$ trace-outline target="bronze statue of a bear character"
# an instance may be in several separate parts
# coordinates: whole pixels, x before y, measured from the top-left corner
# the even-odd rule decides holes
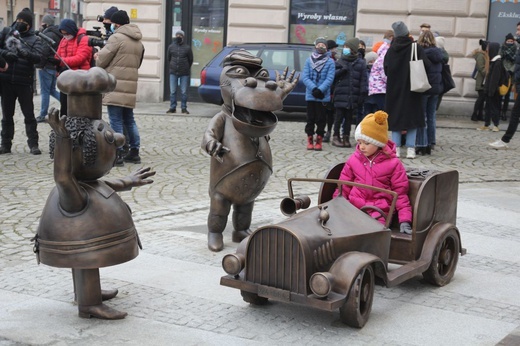
[[[221,251],[224,247],[222,234],[226,226],[231,206],[233,206],[233,226],[232,241],[239,242],[249,235],[254,202],[265,186],[272,172],[272,157],[269,144],[269,135],[274,129],[277,123],[277,116],[272,112],[283,108],[283,100],[297,85],[298,77],[294,78],[294,70],[289,76],[287,67],[282,75],[276,73],[276,81],[270,80],[268,71],[262,67],[262,60],[245,50],[231,52],[224,60],[224,67],[220,78],[221,92],[224,103],[221,111],[212,118],[203,137],[201,146],[211,157],[209,194],[211,198],[208,219],[208,248],[212,251]]]
[[[140,243],[132,218],[130,209],[116,192],[152,183],[149,177],[155,174],[150,168],[142,168],[122,179],[99,179],[109,172],[115,163],[117,148],[124,144],[125,139],[123,135],[114,132],[106,122],[101,119],[102,111],[102,93],[114,90],[116,79],[103,69],[94,67],[87,72],[82,70],[75,71],[69,70],[61,74],[58,80],[59,89],[68,95],[68,104],[67,115],[60,115],[57,110],[51,109],[48,116],[48,122],[53,130],[50,137],[50,151],[54,161],[54,177],[56,186],[51,192],[43,209],[37,234],[32,240],[36,242],[34,248],[39,262],[55,267],[72,268],[74,291],[80,317],[95,317],[105,319],[120,319],[126,316],[125,312],[117,311],[101,302],[116,296],[117,290],[101,291],[99,268],[119,264],[133,259],[138,255]]]

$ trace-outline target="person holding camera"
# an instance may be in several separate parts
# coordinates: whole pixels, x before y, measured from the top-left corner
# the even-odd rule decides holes
[[[77,27],[76,23],[70,19],[63,19],[59,26],[59,30],[63,37],[58,47],[56,56],[58,65],[57,68],[58,74],[68,69],[77,70],[90,70],[90,61],[93,48],[88,45],[89,38],[86,34],[86,29]],[[60,111],[61,115],[67,115],[67,95],[60,91]]]
[[[60,101],[60,94],[56,87],[57,76],[56,75],[56,64],[55,53],[63,36],[60,32],[57,25],[55,25],[55,17],[47,13],[42,20],[42,30],[40,35],[44,35],[49,38],[54,43],[52,44],[48,41],[43,42],[42,49],[42,58],[40,63],[35,67],[39,68],[39,76],[41,95],[41,100],[40,115],[36,118],[38,122],[44,122],[48,111],[49,106],[50,96],[54,97],[58,101]]]
[[[119,11],[118,7],[112,6],[106,10],[103,16],[98,16],[97,18],[98,22],[102,22],[106,33],[104,39],[108,40],[109,37],[113,34],[113,30],[111,29],[111,25],[112,23],[111,18],[113,14]]]
[[[113,33],[108,40],[106,44],[99,52],[95,54],[96,66],[103,68],[117,79],[115,90],[104,95],[102,104],[107,106],[110,124],[115,132],[123,134],[123,127],[126,131],[130,149],[126,156],[122,157],[123,151],[119,149],[116,165],[121,166],[126,162],[140,164],[141,160],[139,155],[140,143],[140,135],[134,117],[133,109],[135,108],[138,76],[138,70],[143,60],[144,54],[144,47],[141,42],[142,34],[138,26],[130,23],[127,11],[120,10],[111,15],[112,29]]]
[[[4,28],[0,34],[0,55],[9,65],[6,71],[0,72],[0,90],[2,90],[1,106],[3,115],[1,122],[2,129],[1,136],[0,154],[10,153],[14,134],[14,119],[15,107],[17,98],[24,117],[25,129],[31,154],[36,155],[41,154],[38,143],[39,139],[37,124],[34,113],[33,94],[34,65],[40,62],[42,52],[41,43],[32,29],[33,21],[33,13],[28,9],[23,9],[16,17],[16,22],[10,27]]]

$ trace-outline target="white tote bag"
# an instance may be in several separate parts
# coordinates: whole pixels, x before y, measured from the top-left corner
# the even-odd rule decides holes
[[[418,60],[417,55],[417,44],[415,41],[412,45],[410,64],[410,81],[411,91],[421,93],[427,91],[432,87],[429,83],[423,60]]]

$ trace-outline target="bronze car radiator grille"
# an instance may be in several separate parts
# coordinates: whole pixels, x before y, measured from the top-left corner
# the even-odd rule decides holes
[[[304,256],[300,242],[294,235],[282,228],[270,227],[255,232],[251,237],[247,254],[246,265],[246,280],[257,284],[269,286],[301,294],[307,294],[306,273],[304,262]]]

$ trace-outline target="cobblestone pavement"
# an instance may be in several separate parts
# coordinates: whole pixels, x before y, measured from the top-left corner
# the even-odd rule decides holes
[[[142,164],[158,171],[153,184],[120,194],[134,212],[134,220],[144,246],[138,258],[123,265],[101,269],[103,287],[118,287],[121,293],[107,304],[130,314],[126,319],[119,321],[86,320],[78,318],[73,302],[70,270],[37,265],[29,239],[34,235],[46,199],[54,183],[52,176],[53,164],[48,155],[48,124],[39,124],[41,156],[30,155],[23,130],[23,118],[18,110],[13,153],[0,156],[0,345],[51,344],[57,345],[178,344],[194,345],[203,344],[282,344],[429,345],[448,344],[471,345],[494,345],[504,338],[503,345],[519,340],[520,310],[518,246],[520,242],[518,200],[520,189],[519,137],[512,141],[510,150],[498,151],[487,148],[485,144],[499,137],[497,133],[475,131],[476,124],[463,119],[438,118],[437,145],[431,156],[420,156],[414,160],[402,159],[406,166],[439,169],[456,169],[461,173],[457,223],[468,254],[460,259],[454,280],[446,287],[436,288],[426,284],[419,277],[393,288],[377,287],[370,321],[361,331],[347,327],[340,322],[338,312],[325,312],[290,304],[272,303],[263,307],[250,306],[243,302],[238,291],[219,285],[222,255],[236,249],[230,238],[230,227],[225,231],[225,251],[215,254],[207,250],[205,226],[209,203],[208,193],[209,159],[200,148],[201,137],[210,117],[219,111],[219,107],[197,103],[189,104],[190,115],[166,115],[167,103],[139,104],[136,110],[142,145],[141,150]],[[280,199],[287,195],[287,177],[322,177],[329,167],[346,159],[353,149],[336,148],[326,144],[323,152],[306,151],[302,121],[281,121],[271,136],[275,172],[254,207],[253,228],[284,219],[278,208]],[[135,165],[127,164],[113,169],[109,176],[122,176],[135,169]],[[304,185],[301,192],[315,194],[318,187]],[[297,118],[292,114],[282,114],[284,118]]]

